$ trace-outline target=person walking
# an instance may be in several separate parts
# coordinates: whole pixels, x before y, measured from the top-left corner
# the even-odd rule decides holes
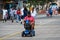
[[[7,9],[4,8],[3,11],[3,24],[5,20],[6,23],[8,15],[7,13]]]
[[[13,24],[14,20],[14,14],[15,12],[13,7],[11,10],[10,8],[10,18]]]
[[[31,17],[32,15],[35,19],[37,13],[34,7],[31,12]]]
[[[18,18],[17,17],[17,11],[18,10],[14,9],[14,19]]]
[[[53,12],[51,8],[50,7],[48,11],[50,15],[50,17],[52,17]]]
[[[51,16],[50,15],[48,11],[48,10],[47,8],[46,13],[47,17]]]
[[[24,7],[23,14],[24,12],[23,19],[27,16],[28,11],[26,7]]]
[[[23,15],[24,17],[24,11],[23,13],[24,7],[22,7],[21,10],[21,25],[23,22],[23,17],[24,19]]]
[[[18,8],[17,13],[17,18],[16,22],[18,23],[18,21],[21,21],[21,12],[20,8]]]

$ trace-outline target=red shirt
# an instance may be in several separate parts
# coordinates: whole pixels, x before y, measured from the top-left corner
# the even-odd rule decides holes
[[[34,20],[35,22],[34,17],[31,16],[31,17],[26,16],[24,19],[25,20],[30,20],[30,22],[34,22]]]
[[[21,14],[21,11],[19,10],[17,10],[17,14]]]

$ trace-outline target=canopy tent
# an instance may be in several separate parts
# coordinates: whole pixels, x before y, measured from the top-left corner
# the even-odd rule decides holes
[[[49,5],[58,5],[56,3],[52,3]]]

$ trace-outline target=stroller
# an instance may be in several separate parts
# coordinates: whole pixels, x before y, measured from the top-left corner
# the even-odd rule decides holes
[[[36,31],[32,30],[31,29],[30,21],[28,20],[25,21],[26,25],[24,27],[25,29],[26,30],[22,32],[22,37],[31,37],[35,36],[35,32]]]

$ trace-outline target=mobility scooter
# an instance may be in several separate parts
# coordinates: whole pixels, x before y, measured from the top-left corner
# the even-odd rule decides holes
[[[35,36],[35,32],[36,31],[32,30],[31,29],[30,21],[28,20],[25,21],[25,26],[24,27],[25,29],[22,33],[22,37],[31,37]]]

